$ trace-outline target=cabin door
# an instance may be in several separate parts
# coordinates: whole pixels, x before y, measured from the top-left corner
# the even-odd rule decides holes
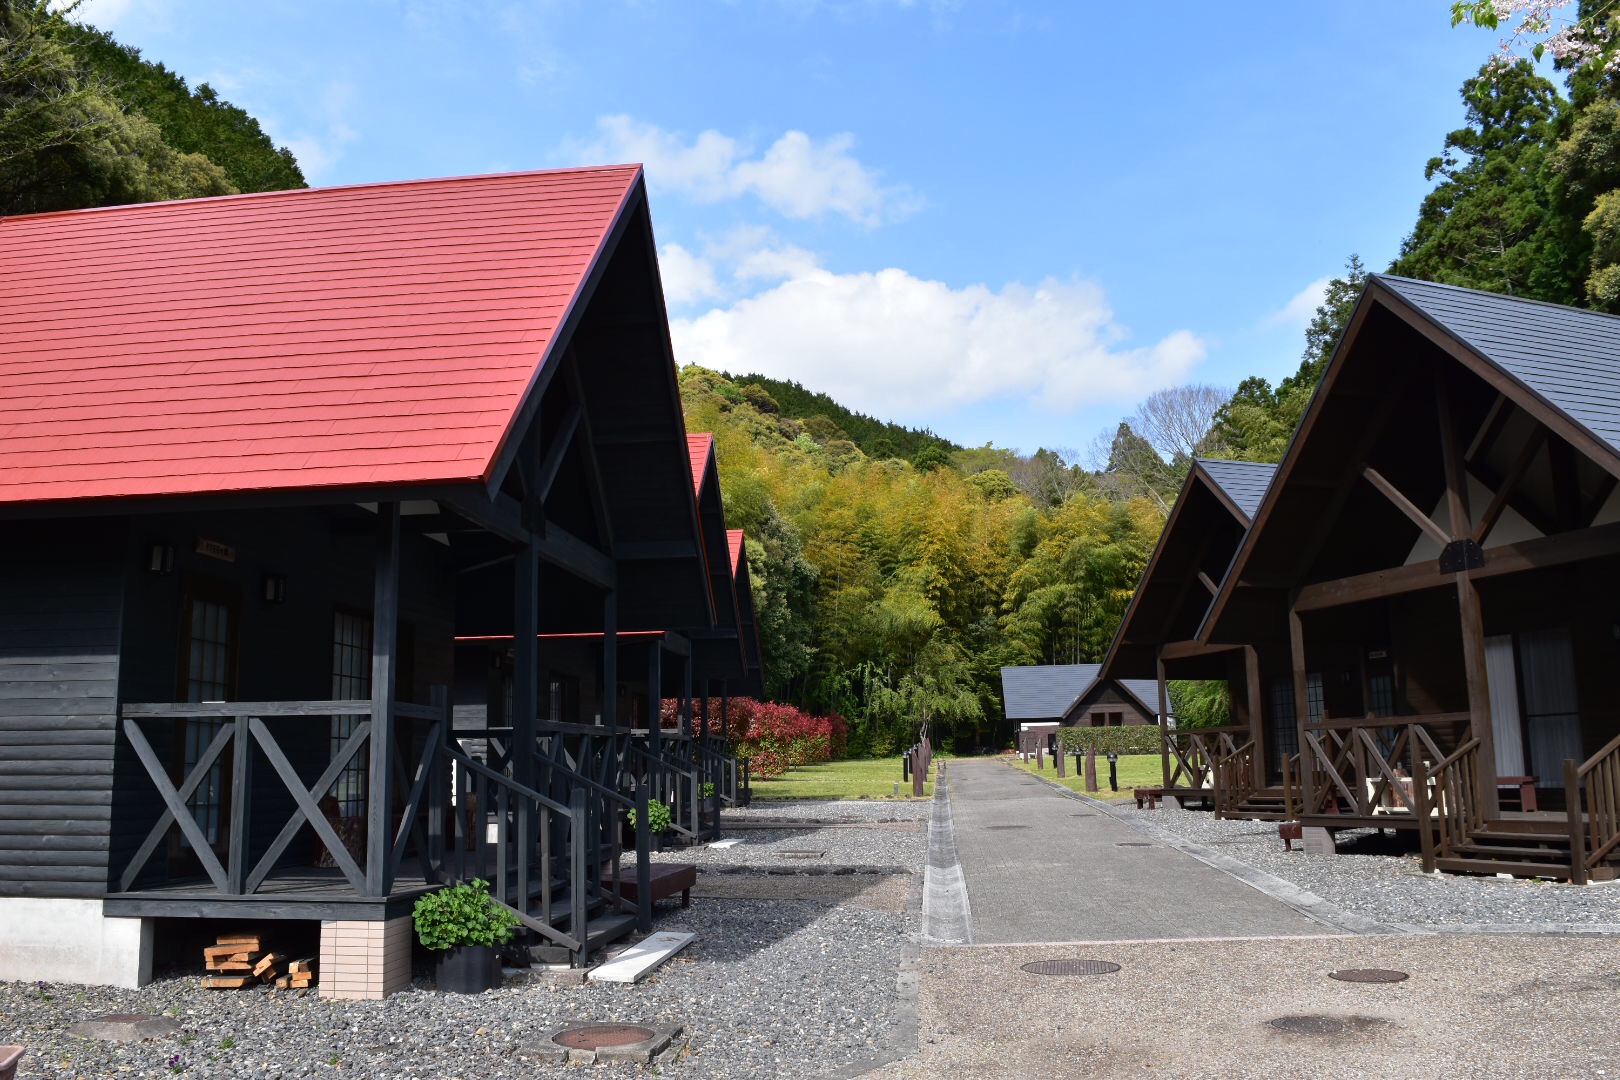
[[[1525,775],[1524,738],[1520,708],[1513,635],[1499,635],[1485,638],[1485,650],[1488,690],[1491,711],[1496,770],[1497,777]]]
[[[240,596],[234,587],[204,579],[193,579],[187,591],[182,629],[180,688],[182,700],[193,703],[230,701],[236,699]],[[219,757],[187,805],[211,848],[222,857],[227,853],[229,830],[230,754]],[[178,781],[190,774],[199,759],[226,722],[220,718],[200,718],[181,721],[176,732],[175,762]],[[175,840],[170,849],[171,872],[195,872],[201,870],[189,840],[175,829]]]
[[[1528,745],[1532,772],[1538,777],[1538,787],[1561,788],[1565,759],[1581,761],[1583,756],[1578,710],[1572,638],[1567,627],[1520,634],[1518,639],[1520,675],[1523,701],[1525,740]]]

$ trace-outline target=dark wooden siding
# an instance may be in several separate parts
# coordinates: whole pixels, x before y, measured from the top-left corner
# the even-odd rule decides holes
[[[1063,722],[1069,726],[1090,726],[1092,722],[1091,716],[1092,712],[1105,713],[1117,712],[1122,714],[1122,725],[1156,724],[1156,717],[1145,713],[1110,681],[1104,681],[1096,686],[1075,705]]]
[[[104,894],[116,729],[115,718],[123,579],[123,522],[102,520],[61,523],[7,522],[0,540],[0,896],[92,897]]]

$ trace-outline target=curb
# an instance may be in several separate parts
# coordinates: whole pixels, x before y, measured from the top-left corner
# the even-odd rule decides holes
[[[934,808],[929,824],[929,843],[924,872],[922,912],[922,945],[929,946],[971,944],[973,940],[970,904],[954,838],[954,824],[949,803],[948,782],[942,769],[935,782]]]

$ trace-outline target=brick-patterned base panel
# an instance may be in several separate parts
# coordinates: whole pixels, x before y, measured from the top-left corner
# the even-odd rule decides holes
[[[412,940],[411,917],[404,916],[386,921],[322,921],[318,982],[320,997],[379,999],[405,988],[410,983]]]

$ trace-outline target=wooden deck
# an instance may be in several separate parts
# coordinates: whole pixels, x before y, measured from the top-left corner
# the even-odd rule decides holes
[[[379,920],[408,914],[417,898],[436,887],[423,883],[419,867],[407,862],[387,897],[362,897],[337,868],[293,868],[266,879],[253,894],[237,896],[219,893],[205,876],[108,895],[104,901],[104,914],[111,917],[250,918],[254,919]]]

